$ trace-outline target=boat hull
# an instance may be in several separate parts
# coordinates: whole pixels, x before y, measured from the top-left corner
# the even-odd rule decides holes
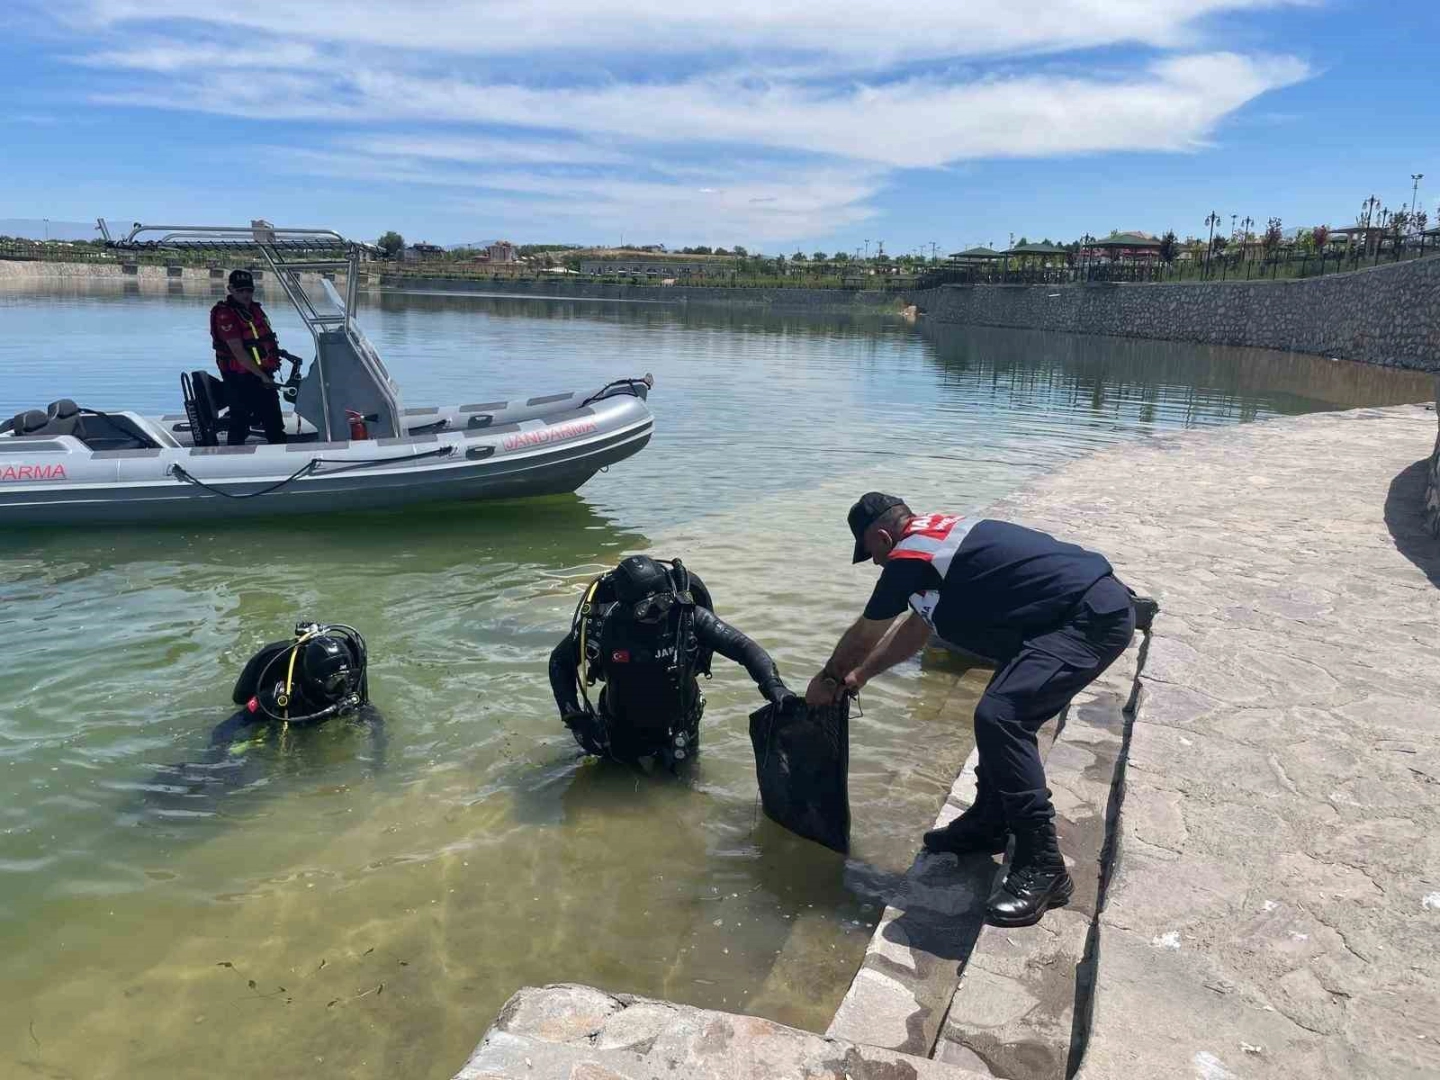
[[[491,410],[478,425],[454,423],[441,430],[386,439],[219,447],[176,446],[141,450],[91,450],[74,438],[0,438],[0,523],[7,527],[222,520],[277,515],[300,521],[315,515],[467,501],[527,498],[575,491],[599,470],[638,453],[652,438],[653,418],[641,397],[623,394],[579,406],[556,395],[557,411],[513,421]],[[175,417],[148,421],[152,428]],[[433,414],[458,414],[452,410],[427,410]]]

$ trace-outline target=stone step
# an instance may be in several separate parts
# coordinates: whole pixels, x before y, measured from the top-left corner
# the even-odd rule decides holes
[[[952,856],[931,856],[920,853],[889,902],[873,934],[862,964],[826,1032],[830,1036],[927,1057],[931,1053],[967,960],[983,927],[985,903],[996,885],[999,866],[994,860],[970,859],[959,862]],[[974,800],[976,755],[971,753],[934,822],[938,828],[957,817]],[[935,722],[968,724],[983,682],[968,694],[958,687]],[[1047,757],[1060,725],[1058,717],[1045,724],[1038,737],[1042,757]]]
[[[521,988],[506,1004],[492,1027],[454,1080],[773,1080],[779,1078],[822,1080],[981,1080],[977,1074],[953,1065],[818,1035],[754,1017],[725,1013],[621,994],[614,995],[579,984]]]
[[[1133,646],[1104,675],[1071,702],[1045,765],[1056,813],[1060,846],[1077,888],[1069,906],[1048,912],[1039,924],[1023,928],[983,926],[969,956],[933,1050],[935,1058],[1009,1080],[1063,1080],[1070,1061],[1083,1048],[1081,1038],[1088,1016],[1076,1023],[1076,1005],[1088,1000],[1088,986],[1077,986],[1077,974],[1090,979],[1088,960],[1101,878],[1109,808],[1123,745],[1125,710],[1133,697],[1140,650]]]

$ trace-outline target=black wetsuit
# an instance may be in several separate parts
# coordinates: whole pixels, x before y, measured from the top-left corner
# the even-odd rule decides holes
[[[683,732],[692,754],[704,701],[695,675],[708,673],[708,658],[713,651],[744,666],[766,700],[778,702],[789,694],[772,659],[758,644],[698,603],[688,610],[688,617],[679,606],[653,625],[633,620],[624,605],[616,605],[602,586],[587,625],[588,683],[604,681],[595,715],[588,714],[579,698],[580,624],[551,651],[549,677],[558,708],[584,750],[628,761],[669,752],[675,732]],[[680,619],[689,618],[688,635]]]

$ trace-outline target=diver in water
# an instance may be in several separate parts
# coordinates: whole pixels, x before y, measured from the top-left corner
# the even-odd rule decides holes
[[[784,684],[772,659],[759,645],[715,616],[711,597],[703,582],[677,559],[668,564],[640,555],[629,557],[588,586],[575,612],[570,632],[551,652],[548,677],[563,721],[585,753],[631,762],[651,756],[671,769],[696,754],[704,699],[696,676],[709,676],[712,655],[716,652],[743,665],[767,700],[784,708],[788,701],[799,702]],[[597,705],[592,707],[587,689],[603,680]]]
[[[370,767],[383,768],[386,742],[383,718],[368,700],[367,647],[357,629],[339,624],[298,623],[292,640],[269,643],[248,660],[233,689],[232,700],[242,707],[212,730],[207,750],[198,760],[162,767],[144,790],[152,808],[192,814],[214,811],[207,800],[267,777],[266,754],[259,761],[250,751],[272,742],[288,752],[297,748],[296,738],[313,736],[322,726],[337,719],[349,726],[364,728],[368,734]]]
[[[357,717],[368,708],[368,655],[363,638],[355,628],[340,624],[297,623],[293,640],[269,643],[249,659],[234,687],[231,700],[244,707],[212,732],[212,745],[232,741],[254,725],[270,723],[285,727],[317,725],[338,716]],[[376,713],[373,720],[383,726]]]

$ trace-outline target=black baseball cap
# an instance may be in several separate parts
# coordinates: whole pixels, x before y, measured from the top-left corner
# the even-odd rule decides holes
[[[905,505],[903,499],[891,495],[872,491],[865,494],[851,507],[847,519],[851,531],[855,539],[855,545],[852,562],[856,564],[866,561],[869,557],[865,549],[863,538],[867,529],[887,511],[896,506]]]
[[[249,270],[243,269],[236,269],[231,271],[228,277],[228,283],[230,287],[237,288],[254,288],[254,283],[253,276]]]

